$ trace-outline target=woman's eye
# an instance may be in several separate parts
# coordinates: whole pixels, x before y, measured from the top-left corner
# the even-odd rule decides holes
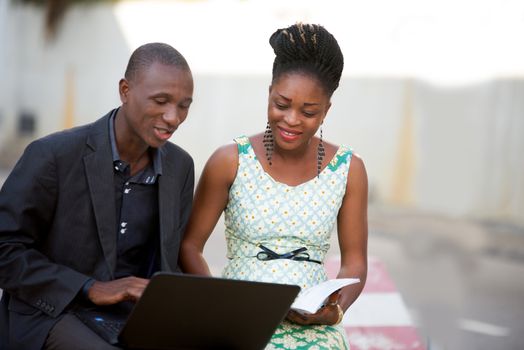
[[[275,103],[275,104],[277,108],[282,110],[287,108],[287,106],[279,103]]]
[[[314,117],[316,114],[316,112],[313,112],[303,111],[303,114],[307,117]]]

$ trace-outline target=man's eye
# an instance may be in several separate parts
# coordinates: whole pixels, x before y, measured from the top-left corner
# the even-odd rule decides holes
[[[167,103],[167,100],[165,99],[155,99],[155,102],[160,105],[163,105]]]
[[[287,108],[287,106],[279,103],[275,103],[275,104],[277,108],[282,110]]]

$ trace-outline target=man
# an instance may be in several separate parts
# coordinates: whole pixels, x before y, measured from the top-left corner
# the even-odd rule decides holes
[[[75,317],[72,311],[82,305],[110,305],[139,299],[152,273],[159,270],[178,271],[179,243],[191,209],[194,183],[194,161],[185,151],[167,141],[187,116],[193,93],[193,81],[190,69],[184,57],[171,46],[159,42],[140,46],[131,56],[123,79],[119,83],[121,106],[91,124],[56,133],[35,141],[29,145],[4,184],[0,194],[0,288],[4,289],[0,307],[0,349],[78,349],[84,347],[91,349],[113,349]]]

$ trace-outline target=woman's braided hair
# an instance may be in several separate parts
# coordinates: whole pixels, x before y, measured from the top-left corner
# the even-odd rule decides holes
[[[270,37],[269,42],[273,49],[276,56],[273,64],[272,77],[273,83],[284,73],[298,72],[302,73],[309,74],[318,79],[325,89],[329,97],[338,87],[343,68],[343,55],[339,46],[335,38],[322,26],[314,24],[306,24],[298,23],[287,28],[279,29]]]

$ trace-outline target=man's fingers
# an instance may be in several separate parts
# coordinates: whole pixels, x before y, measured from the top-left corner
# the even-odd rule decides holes
[[[128,300],[133,301],[137,301],[142,295],[145,287],[139,286],[141,287],[134,287],[130,288],[126,291],[126,295],[125,299]]]
[[[88,295],[92,302],[98,305],[110,305],[125,301],[137,301],[141,296],[149,281],[146,279],[134,277],[128,277],[107,282],[96,281],[90,289]]]

